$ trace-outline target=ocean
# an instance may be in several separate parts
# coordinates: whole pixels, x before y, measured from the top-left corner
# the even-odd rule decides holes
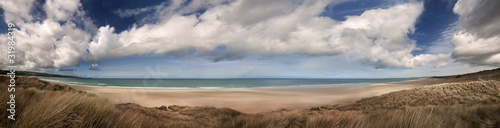
[[[121,88],[135,88],[158,89],[210,89],[233,88],[258,88],[277,87],[320,86],[338,86],[361,85],[378,84],[402,82],[407,81],[417,80],[420,78],[396,78],[374,79],[349,79],[327,78],[318,78],[314,79],[308,78],[239,78],[217,79],[152,79],[130,78],[72,78],[50,77],[38,77],[41,79],[54,82],[90,86],[110,87]]]

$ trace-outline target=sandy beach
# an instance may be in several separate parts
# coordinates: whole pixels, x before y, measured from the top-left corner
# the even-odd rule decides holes
[[[343,102],[368,97],[374,96],[394,91],[414,88],[433,84],[442,80],[440,79],[427,78],[429,79],[397,83],[370,85],[329,86],[301,87],[291,87],[235,89],[202,89],[184,90],[162,89],[142,89],[120,88],[95,87],[76,85],[71,85],[73,88],[95,94],[101,97],[105,98],[114,103],[136,103],[146,107],[153,107],[174,105],[203,106],[226,107],[246,113],[254,113],[270,111],[282,109],[307,109],[312,107]]]

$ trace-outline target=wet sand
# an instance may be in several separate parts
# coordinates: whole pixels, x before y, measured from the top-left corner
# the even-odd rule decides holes
[[[146,107],[153,107],[175,105],[200,106],[228,107],[246,113],[254,113],[270,111],[282,109],[307,109],[312,107],[316,107],[329,104],[333,104],[379,95],[390,92],[395,91],[414,88],[433,84],[442,81],[442,79],[429,78],[422,80],[396,83],[373,85],[359,85],[337,86],[292,87],[260,88],[236,89],[199,89],[185,90],[163,89],[142,89],[120,88],[95,87],[76,85],[71,85],[73,88],[95,94],[101,97],[105,98],[114,103],[136,103]]]

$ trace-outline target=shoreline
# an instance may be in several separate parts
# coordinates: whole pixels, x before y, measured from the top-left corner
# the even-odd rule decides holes
[[[363,83],[351,83],[331,84],[327,84],[305,85],[298,85],[276,86],[268,86],[246,87],[138,87],[130,86],[132,87],[124,86],[105,86],[87,85],[75,83],[68,83],[55,80],[39,78],[42,80],[54,83],[70,85],[89,87],[113,88],[118,89],[135,89],[156,90],[243,90],[247,89],[254,90],[266,89],[295,88],[306,88],[327,87],[339,87],[360,86],[373,86],[389,84],[404,83],[408,82],[424,80],[430,78],[419,78],[407,80],[389,82],[379,83],[371,83],[367,82]],[[439,79],[437,78],[431,78],[434,79]]]
[[[115,104],[122,103],[135,103],[145,107],[158,107],[163,105],[167,106],[174,105],[197,106],[211,106],[221,108],[227,107],[245,113],[256,113],[273,111],[283,109],[306,109],[319,106],[331,104],[335,104],[358,99],[379,95],[390,92],[430,85],[441,81],[444,79],[428,78],[427,79],[410,81],[405,82],[371,85],[367,84],[343,86],[289,87],[271,88],[264,88],[256,89],[252,88],[230,89],[194,89],[184,90],[162,89],[142,89],[120,88],[99,87],[91,86],[67,84],[76,89],[95,94],[100,97],[105,98]]]

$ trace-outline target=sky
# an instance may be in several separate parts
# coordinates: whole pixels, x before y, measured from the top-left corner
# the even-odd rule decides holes
[[[488,0],[290,0],[152,0],[145,1],[126,0],[4,0],[0,2],[0,46],[0,54],[7,55],[7,23],[16,24],[16,62],[19,70],[33,71],[98,78],[393,78],[450,75],[472,72],[500,67],[500,5],[500,1]],[[1,57],[0,65],[3,70],[9,65],[7,57]]]

